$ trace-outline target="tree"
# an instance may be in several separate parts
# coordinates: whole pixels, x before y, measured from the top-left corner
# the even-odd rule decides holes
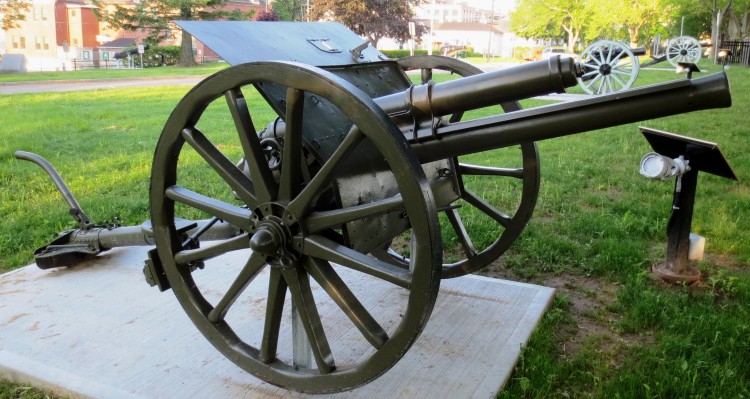
[[[732,9],[728,18],[731,23],[729,35],[730,39],[743,40],[750,34],[750,0],[735,0],[733,4]]]
[[[279,21],[281,20],[275,10],[262,10],[256,14],[254,18],[255,21]]]
[[[24,0],[7,0],[7,1],[0,3],[0,15],[2,15],[2,19],[0,28],[3,30],[10,30],[19,27],[18,22],[26,19],[25,13],[31,9],[31,2]]]
[[[92,0],[97,7],[95,11],[100,20],[104,20],[115,29],[122,29],[132,31],[143,31],[147,33],[146,42],[154,45],[175,35],[171,32],[179,31],[179,27],[173,24],[172,20],[204,20],[227,19],[251,19],[254,14],[235,11],[213,10],[212,7],[223,5],[225,0],[142,0],[133,7],[128,7],[118,4],[114,4],[114,12],[102,13],[108,7],[104,0]],[[182,30],[181,49],[179,66],[192,66],[196,64],[192,49],[192,35]]]
[[[736,1],[732,0],[672,0],[674,3],[679,5],[682,15],[691,16],[693,21],[700,21],[703,28],[700,32],[693,32],[693,29],[686,29],[685,35],[695,36],[699,36],[703,33],[710,34],[713,48],[712,49],[713,54],[716,54],[720,39],[722,29],[726,24],[726,17]],[[709,31],[705,30],[710,27]],[[691,28],[695,27],[690,25]]]
[[[419,4],[421,0],[392,1],[388,0],[316,0],[310,10],[310,18],[314,20],[330,20],[339,22],[348,27],[357,34],[368,39],[372,45],[376,47],[379,40],[384,37],[390,37],[403,42],[410,38],[408,24],[414,18],[413,7]],[[420,25],[417,29],[417,37],[426,29]]]
[[[666,33],[666,28],[672,20],[676,7],[664,0],[632,0],[628,2],[613,2],[609,0],[598,0],[588,3],[595,8],[589,28],[589,37],[607,37],[611,39],[628,39],[630,47],[638,47],[643,41],[660,33]]]
[[[304,9],[307,4],[307,0],[277,0],[272,3],[273,10],[274,9],[282,21],[302,21],[304,18]]]
[[[521,37],[558,37],[564,34],[568,52],[574,52],[576,44],[579,40],[585,28],[590,21],[594,10],[585,3],[578,0],[520,0],[517,9],[511,16],[511,28]]]

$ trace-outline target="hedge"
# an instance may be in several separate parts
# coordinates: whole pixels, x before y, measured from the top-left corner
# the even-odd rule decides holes
[[[395,59],[402,58],[410,56],[410,50],[379,50],[384,54],[390,58]],[[472,48],[468,48],[467,50],[459,50],[456,54],[457,58],[477,57],[481,57],[484,55],[481,53],[471,52]],[[426,55],[428,50],[415,50],[414,53],[416,55]],[[439,54],[436,50],[432,54]]]
[[[152,67],[156,67],[166,65],[176,65],[180,58],[180,46],[152,46],[143,53],[143,68]],[[159,54],[163,55],[163,62],[161,57]]]

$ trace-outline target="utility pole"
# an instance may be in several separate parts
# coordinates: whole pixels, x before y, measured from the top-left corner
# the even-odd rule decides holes
[[[488,60],[491,60],[493,55],[492,52],[492,44],[494,32],[493,32],[494,10],[495,0],[492,0],[491,12],[488,25],[489,25],[489,36],[487,54]]]

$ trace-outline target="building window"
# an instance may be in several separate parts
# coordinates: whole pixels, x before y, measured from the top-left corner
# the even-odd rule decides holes
[[[90,52],[88,51],[83,51],[82,54],[84,60],[90,60]]]
[[[105,52],[107,51],[103,52],[102,53],[102,58],[104,61],[108,61],[109,60],[109,56],[110,56],[109,52]]]
[[[76,16],[76,11],[77,10],[73,9],[71,11],[71,16],[74,17]]]
[[[42,37],[42,43],[43,47],[45,50],[49,50],[49,44],[46,39],[46,37]]]
[[[35,42],[35,49],[40,50],[42,49],[42,45],[40,40],[39,37],[35,36],[34,38]]]
[[[15,49],[19,48],[18,47],[18,44],[16,36],[11,36],[12,47]]]
[[[42,21],[46,21],[47,19],[47,9],[45,8],[41,8],[41,17]]]
[[[19,48],[24,49],[26,48],[26,41],[24,36],[21,36],[19,39]]]
[[[37,6],[33,7],[33,20],[36,21],[40,19],[40,7],[35,7]]]
[[[79,45],[78,44],[78,42],[77,38],[72,39],[73,43],[71,43],[75,46]]]

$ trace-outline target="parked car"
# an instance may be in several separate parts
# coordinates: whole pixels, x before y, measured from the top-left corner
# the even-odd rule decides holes
[[[569,57],[574,59],[578,59],[578,55],[573,53],[568,53],[565,49],[561,48],[553,48],[545,48],[542,52],[540,58],[541,60],[548,59],[554,55],[558,55],[562,57]]]

